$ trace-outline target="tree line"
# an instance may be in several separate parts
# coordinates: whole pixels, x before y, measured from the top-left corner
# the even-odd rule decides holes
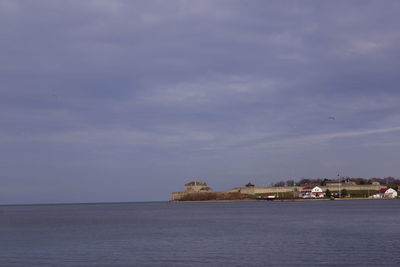
[[[374,182],[378,182],[383,185],[400,185],[400,179],[390,176],[389,177],[379,178],[375,177],[371,178],[361,178],[345,177],[341,177],[336,179],[320,178],[303,178],[299,180],[290,179],[285,181],[285,180],[280,181],[272,184],[274,187],[297,186],[324,186],[330,182],[354,182],[359,185],[364,185],[371,184]]]

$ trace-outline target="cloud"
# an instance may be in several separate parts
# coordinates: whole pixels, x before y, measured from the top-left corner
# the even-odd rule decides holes
[[[317,3],[289,1],[174,1],[1,1],[0,6],[0,60],[0,159],[7,163],[3,170],[12,191],[7,201],[19,201],[18,186],[29,177],[44,186],[54,177],[59,177],[70,189],[84,177],[97,177],[87,183],[109,183],[107,173],[114,173],[117,180],[128,187],[152,187],[151,183],[137,177],[154,175],[158,183],[179,188],[185,177],[199,173],[220,184],[243,180],[241,175],[253,172],[261,176],[266,172],[285,175],[290,167],[309,174],[329,172],[328,166],[321,164],[318,170],[308,166],[322,153],[332,155],[331,160],[345,165],[357,153],[360,163],[390,162],[391,144],[397,145],[400,95],[398,88],[399,50],[399,2],[347,1]],[[373,144],[380,156],[373,158],[365,156]],[[398,176],[400,171],[394,162],[389,169]],[[68,165],[76,169],[75,178],[70,178]],[[110,196],[120,197],[117,188]],[[142,166],[154,165],[149,172]],[[21,162],[26,168],[17,168]],[[376,171],[387,172],[383,167]],[[363,168],[353,168],[355,173]]]
[[[341,132],[325,134],[320,134],[304,136],[300,137],[290,138],[274,141],[257,144],[252,148],[261,149],[276,148],[287,149],[291,149],[295,146],[304,146],[323,145],[327,145],[327,143],[334,139],[345,138],[354,138],[372,135],[382,135],[394,132],[400,131],[400,127],[390,127],[392,128],[377,129],[363,130],[359,131]]]
[[[239,101],[252,96],[271,96],[281,88],[285,87],[290,82],[284,81],[278,81],[263,79],[262,80],[248,76],[232,76],[228,77],[213,78],[212,80],[203,80],[187,82],[182,82],[170,85],[159,86],[148,92],[138,100],[141,104],[154,105],[189,105],[205,103],[217,105],[227,100],[234,101]]]

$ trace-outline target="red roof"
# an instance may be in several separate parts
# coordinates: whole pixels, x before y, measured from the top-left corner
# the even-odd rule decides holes
[[[383,188],[379,190],[378,193],[384,193],[389,189],[387,188]]]
[[[315,187],[304,187],[303,190],[306,189],[313,189]]]

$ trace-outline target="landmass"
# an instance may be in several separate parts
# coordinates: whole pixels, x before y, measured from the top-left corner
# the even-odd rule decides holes
[[[347,178],[343,180],[340,179],[336,180],[325,179],[316,181],[308,180],[307,183],[295,182],[283,184],[278,182],[275,186],[265,187],[257,186],[249,182],[245,186],[233,188],[227,191],[214,192],[204,181],[192,181],[185,184],[183,192],[173,192],[171,202],[202,202],[206,201],[210,202],[221,201],[310,201],[322,200],[379,199],[391,199],[398,198],[398,193],[400,180],[394,180],[395,184],[383,184],[379,181],[375,180],[364,180]]]

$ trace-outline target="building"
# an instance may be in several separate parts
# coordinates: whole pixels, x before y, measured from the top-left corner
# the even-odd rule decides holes
[[[182,200],[185,196],[203,193],[210,193],[214,191],[208,186],[206,182],[200,181],[192,181],[187,183],[184,186],[184,192],[173,192],[172,195],[172,200],[174,201],[178,201]]]
[[[210,192],[214,191],[205,183],[207,182],[199,181],[192,181],[190,182],[185,184],[184,189],[185,187],[185,191],[184,192],[188,193],[205,192]]]
[[[371,184],[360,185],[355,183],[354,181],[349,180],[347,181],[340,181],[342,182],[332,181],[326,182],[325,186],[321,186],[322,189],[326,191],[328,189],[332,192],[338,192],[344,189],[348,191],[357,191],[361,190],[366,191],[364,190],[369,190],[373,192],[385,187],[386,186],[381,186],[379,182],[374,182]]]
[[[304,187],[300,193],[300,197],[303,198],[321,198],[325,197],[325,194],[320,187],[316,186],[314,187]]]
[[[383,188],[378,191],[377,192],[377,193],[373,195],[373,198],[396,198],[398,195],[397,191],[391,188]]]

